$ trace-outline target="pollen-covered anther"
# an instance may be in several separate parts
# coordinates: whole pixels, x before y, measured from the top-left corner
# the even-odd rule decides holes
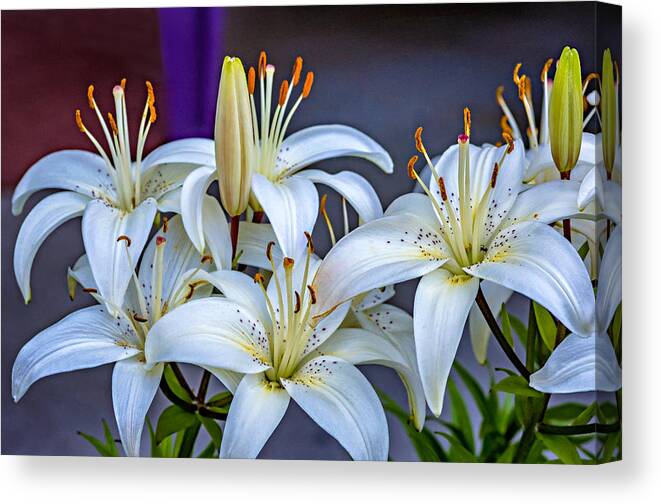
[[[274,241],[271,241],[267,244],[266,251],[267,260],[272,261],[272,250],[275,245],[275,243]]]
[[[415,132],[414,136],[415,140],[416,150],[418,150],[418,152],[423,153],[424,149],[424,145],[423,144],[421,134],[422,136],[423,129],[422,127],[418,127]]]
[[[441,196],[442,201],[447,201],[447,194],[445,185],[443,177],[439,177],[438,179],[438,183],[439,189]]]
[[[408,162],[407,169],[408,175],[410,179],[415,180],[417,179],[417,174],[415,171],[415,165],[419,158],[417,155],[413,155],[409,160]]]
[[[258,64],[259,78],[261,79],[265,78],[265,75],[267,63],[267,56],[265,51],[261,51],[259,58]]]
[[[168,217],[164,216],[163,219],[163,225],[162,223],[163,232],[166,233],[168,232],[169,225],[169,221]]]
[[[82,288],[83,292],[88,293],[96,293],[98,292],[96,288]]]
[[[160,235],[156,237],[156,246],[161,246],[166,243],[166,239],[164,236],[160,236]]]
[[[147,90],[147,102],[149,106],[152,106],[155,102],[155,94],[153,88],[153,86],[151,82],[147,80],[145,83]]]
[[[471,127],[471,113],[469,108],[465,107],[463,111],[464,119],[464,135],[468,137],[470,137]]]
[[[255,283],[262,285],[264,284],[264,278],[262,274],[258,272],[254,275],[253,279]]]
[[[287,97],[289,88],[289,84],[287,80],[284,80],[281,85],[279,95],[279,99],[278,103],[281,108],[285,104]]]
[[[296,291],[294,292],[295,296],[295,304],[294,313],[296,314],[300,312],[301,306],[301,298],[299,293]]]
[[[317,297],[316,288],[312,285],[307,285],[307,288],[309,292],[311,299],[311,304],[315,305],[317,301]]]
[[[131,239],[127,236],[125,235],[121,235],[117,238],[116,242],[125,241],[128,248],[129,247],[131,246]]]
[[[117,125],[111,112],[106,113],[108,116],[108,120],[112,131],[115,136],[118,136],[118,130]]]
[[[508,121],[507,116],[503,114],[501,117],[500,122],[500,126],[503,133],[507,133],[511,135],[513,131]]]
[[[120,81],[120,87],[123,89],[121,90],[125,90],[126,86],[127,79],[126,78],[122,78]]]
[[[255,85],[255,71],[254,67],[250,66],[248,73],[248,90],[250,95],[254,95]]]
[[[497,101],[499,104],[504,103],[504,86],[501,85],[496,88],[496,97]]]
[[[520,80],[519,73],[522,63],[517,63],[514,68],[513,73],[513,82],[517,85],[519,85]]]
[[[296,86],[299,83],[303,65],[303,61],[302,57],[298,56],[295,61],[293,66],[292,73],[292,86]]]
[[[205,255],[203,256],[202,256],[200,261],[202,264],[209,263],[209,264],[213,262],[213,259],[211,255]]]
[[[142,316],[137,314],[133,314],[133,319],[138,322],[143,323],[148,322],[148,319]]]
[[[191,299],[194,293],[196,286],[196,284],[192,283],[188,285],[189,289],[189,291],[185,297],[184,299],[187,301]]]
[[[491,187],[495,189],[498,174],[500,167],[497,161],[494,165],[491,177]]]
[[[541,72],[540,76],[540,80],[545,83],[547,79],[548,73],[553,62],[553,58],[549,58],[545,63]]]
[[[93,110],[95,109],[95,103],[93,95],[94,91],[94,85],[89,84],[87,91],[88,106]]]
[[[598,80],[599,82],[600,77],[598,73],[594,72],[589,73],[584,79],[582,85],[583,85],[584,93],[589,83],[593,80]]]
[[[75,114],[75,118],[76,124],[81,133],[86,133],[86,129],[82,121],[81,114],[79,109],[76,109]]]
[[[314,81],[314,73],[310,70],[306,75],[306,77],[303,88],[302,97],[303,99],[308,98],[309,95]]]
[[[521,101],[525,99],[527,95],[527,91],[528,87],[526,83],[528,79],[526,75],[522,75],[519,80],[517,84],[518,88],[518,96]]]
[[[509,133],[505,132],[503,132],[502,136],[504,141],[508,144],[507,150],[507,154],[509,154],[513,151],[515,146],[513,138]]]
[[[304,230],[304,234],[307,240],[307,247],[310,254],[314,253],[314,244],[311,236],[309,232],[305,231]]]
[[[289,257],[284,257],[283,262],[283,267],[286,268],[284,269],[293,268],[294,264],[294,259],[293,259]]]

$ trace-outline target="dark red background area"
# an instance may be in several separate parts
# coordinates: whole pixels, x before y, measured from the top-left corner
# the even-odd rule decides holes
[[[87,104],[86,92],[89,84],[95,84],[95,98],[104,111],[112,111],[112,88],[123,77],[127,78],[127,98],[133,143],[146,95],[144,80],[150,80],[155,86],[159,119],[151,131],[146,151],[163,140],[165,133],[164,123],[166,119],[159,34],[158,11],[154,9],[120,9],[116,10],[54,11],[18,11],[2,13],[2,158],[2,187],[14,186],[30,165],[47,153],[66,148],[92,149],[89,140],[77,129],[74,119],[75,109],[80,108],[85,123],[96,135],[99,131],[98,122]]]

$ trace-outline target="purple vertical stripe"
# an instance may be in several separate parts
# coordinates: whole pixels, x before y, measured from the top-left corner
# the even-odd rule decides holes
[[[161,8],[159,12],[161,46],[167,93],[168,136],[173,139],[192,136],[212,137],[213,133],[213,126],[217,88],[219,80],[223,43],[222,34],[226,11],[221,8]]]

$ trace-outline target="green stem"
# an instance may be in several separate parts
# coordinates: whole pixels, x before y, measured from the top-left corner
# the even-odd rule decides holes
[[[590,423],[592,424],[563,426],[551,425],[540,423],[537,426],[537,431],[542,434],[561,435],[576,435],[598,433],[611,433],[619,431],[621,427],[620,423],[618,422],[612,424]]]
[[[533,369],[535,362],[535,350],[537,335],[537,329],[536,318],[534,310],[534,304],[532,300],[529,301],[529,310],[528,325],[526,345],[526,369]]]

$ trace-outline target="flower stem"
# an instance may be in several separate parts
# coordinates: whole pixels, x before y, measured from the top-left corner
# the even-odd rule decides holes
[[[208,387],[211,375],[209,371],[205,369],[202,376],[197,396],[197,400],[200,404],[204,403],[206,394]]]
[[[232,249],[232,261],[236,257],[239,229],[239,220],[240,216],[232,216],[230,220],[230,234]]]
[[[510,346],[502,332],[483,294],[481,287],[479,287],[476,298],[476,302],[496,339],[506,355],[522,376],[527,380],[530,378],[530,372],[517,356],[513,348]]]
[[[610,433],[617,432],[621,427],[619,422],[611,424],[594,423],[582,425],[575,425],[565,426],[551,425],[540,423],[537,426],[537,431],[542,434],[561,435],[575,435],[599,433]]]
[[[177,380],[182,387],[190,398],[193,399],[195,395],[190,387],[187,382],[182,372],[177,363],[172,362],[174,363],[170,363],[170,366]]]

